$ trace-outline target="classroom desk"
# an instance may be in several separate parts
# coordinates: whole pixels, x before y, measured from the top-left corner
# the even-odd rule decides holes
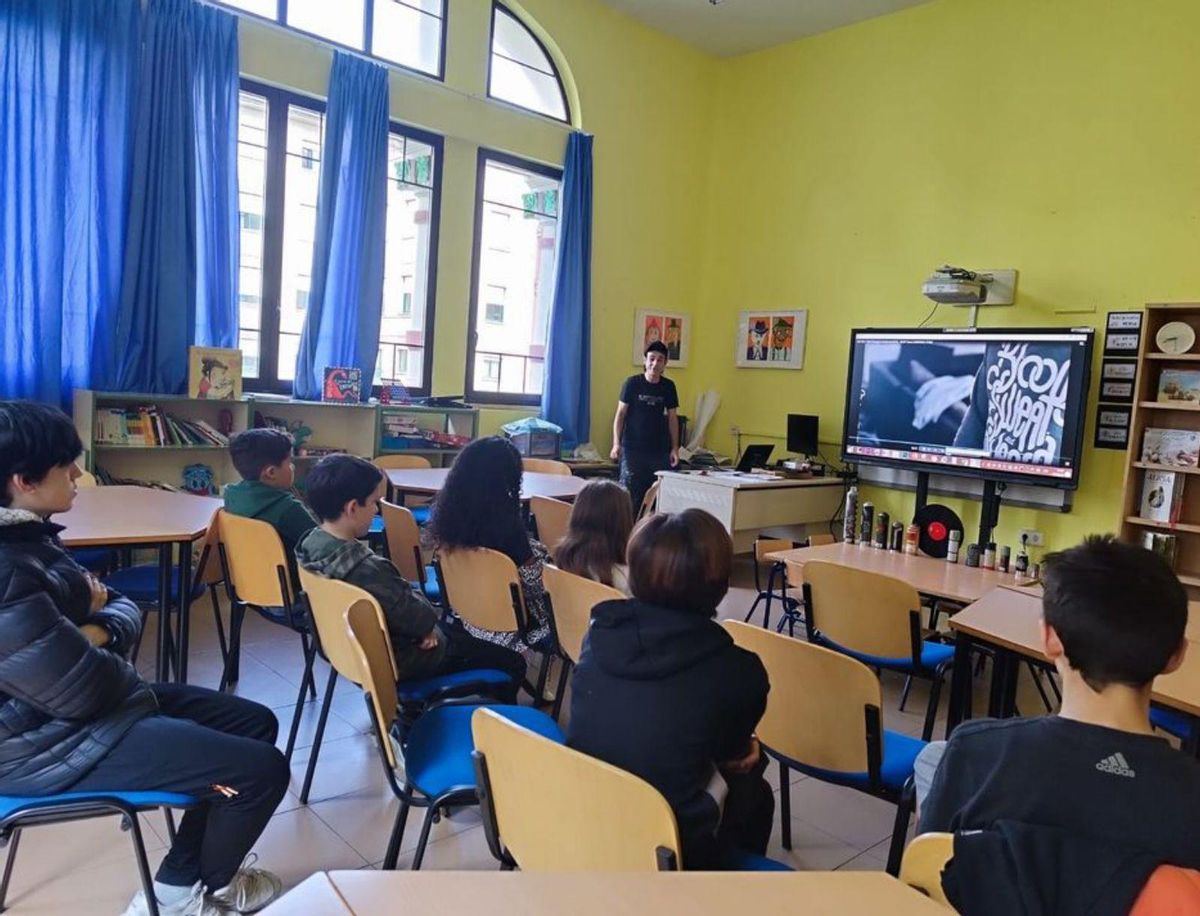
[[[157,548],[159,556],[159,644],[156,679],[164,682],[171,677],[171,657],[174,650],[175,680],[186,683],[192,577],[192,544],[205,535],[216,512],[223,504],[221,499],[135,486],[100,486],[80,488],[70,511],[56,517],[54,521],[66,527],[60,536],[67,547],[108,547]],[[170,576],[176,544],[178,548],[178,584],[180,599],[179,635],[173,647],[170,617]]]
[[[530,472],[524,472],[521,497],[525,502],[533,496],[540,496],[569,501],[573,500],[588,481],[575,476]],[[434,495],[443,488],[449,468],[432,468],[428,469],[390,469],[385,472],[392,486],[398,491],[397,498],[401,499],[405,494],[422,495]]]
[[[1018,663],[1024,659],[1048,663],[1041,649],[1040,621],[1042,612],[1041,588],[1022,589],[1009,586],[996,589],[950,618],[949,624],[955,635],[956,654],[952,680],[947,735],[962,721],[971,715],[971,667],[968,654],[977,643],[997,648],[988,712],[993,718],[1013,715]],[[1190,646],[1183,664],[1177,672],[1157,678],[1153,686],[1152,699],[1159,704],[1195,716],[1200,716],[1200,642],[1195,637],[1196,630],[1190,626],[1188,632]]]
[[[883,872],[823,872],[533,873],[486,871],[355,871],[317,872],[262,912],[271,916],[333,916],[337,914],[487,914],[491,916],[549,916],[568,912],[575,916],[616,916],[620,914],[687,913],[697,916],[724,916],[738,912],[783,913],[794,912],[817,916],[878,913],[890,916],[936,916],[948,910]]]
[[[960,603],[969,603],[977,600],[998,586],[1018,582],[1012,574],[948,563],[944,560],[840,543],[776,552],[765,555],[767,559],[786,563],[800,573],[806,561],[815,560],[850,566],[860,570],[878,573],[902,580],[913,586],[919,593]],[[801,581],[802,575],[793,575],[793,581]]]

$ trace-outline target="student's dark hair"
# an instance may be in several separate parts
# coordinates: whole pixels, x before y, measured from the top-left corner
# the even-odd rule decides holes
[[[1137,687],[1147,685],[1162,672],[1183,641],[1188,612],[1187,593],[1167,563],[1152,551],[1116,541],[1112,536],[1089,536],[1081,545],[1049,555],[1043,561],[1044,619],[1058,634],[1070,664],[1095,691],[1113,683]]]
[[[307,502],[320,521],[333,521],[343,514],[345,505],[352,500],[363,505],[379,485],[384,473],[372,463],[360,457],[344,454],[333,454],[323,458],[311,469],[304,482]]]
[[[40,483],[53,468],[72,463],[83,453],[83,445],[72,421],[58,408],[30,401],[0,401],[0,506],[8,506],[11,501],[9,482],[13,475],[20,475],[32,483]]]
[[[640,522],[633,532],[628,548],[629,582],[632,595],[640,601],[666,608],[696,612],[711,617],[715,615],[717,606],[727,593],[732,563],[732,544],[729,534],[715,517],[700,509],[688,509],[676,514],[656,514]]]
[[[558,545],[546,545],[553,549],[556,565],[565,570],[589,578],[597,579],[605,585],[613,585],[612,569],[616,565],[624,563],[626,551],[634,520],[629,492],[618,483],[607,480],[591,480],[583,487],[576,498],[570,514],[568,530]]]
[[[450,548],[484,547],[500,551],[520,565],[528,560],[532,552],[522,516],[520,496],[523,472],[521,456],[511,442],[499,437],[487,437],[470,442],[456,458],[434,503],[430,527],[433,538],[439,546]]]
[[[284,431],[273,428],[256,428],[241,432],[232,437],[229,444],[230,456],[235,468],[244,480],[257,481],[267,467],[280,465],[291,454],[293,446],[292,437]]]
[[[659,353],[666,357],[670,355],[667,347],[662,341],[654,341],[647,346],[644,351],[644,356],[648,355],[651,353]]]

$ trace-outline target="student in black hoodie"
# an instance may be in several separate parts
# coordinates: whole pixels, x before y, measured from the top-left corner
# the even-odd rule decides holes
[[[763,854],[771,831],[774,795],[762,776],[766,763],[753,731],[764,712],[769,685],[764,667],[756,655],[739,648],[714,618],[717,606],[727,592],[732,556],[730,536],[713,516],[692,508],[676,515],[659,514],[649,518],[636,529],[628,546],[629,583],[633,598],[597,604],[573,679],[568,745],[644,778],[664,795],[675,812],[681,836],[683,868],[694,870],[720,868],[729,850],[738,849]]]

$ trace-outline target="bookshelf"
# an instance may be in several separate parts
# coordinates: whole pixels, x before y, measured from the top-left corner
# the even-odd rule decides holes
[[[1200,404],[1185,401],[1160,403],[1157,399],[1162,371],[1172,368],[1200,372],[1200,351],[1176,355],[1159,352],[1154,338],[1161,327],[1169,321],[1184,321],[1200,332],[1200,302],[1194,303],[1147,303],[1138,361],[1138,369],[1125,471],[1121,537],[1126,542],[1141,544],[1147,531],[1175,535],[1175,569],[1193,601],[1200,599],[1200,478],[1200,468],[1176,468],[1142,461],[1142,448],[1145,429],[1152,428],[1200,431]],[[1174,472],[1184,489],[1177,523],[1159,522],[1140,517],[1145,474],[1159,471]]]
[[[472,440],[478,436],[478,410],[474,408],[452,408],[393,405],[380,405],[378,409],[375,444],[375,455],[402,454],[417,455],[429,458],[434,467],[448,466],[461,449],[462,444],[440,444],[425,437],[426,432],[442,436],[454,436]]]

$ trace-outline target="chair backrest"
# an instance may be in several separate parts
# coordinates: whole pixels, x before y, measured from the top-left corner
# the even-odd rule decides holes
[[[356,651],[351,643],[346,625],[346,613],[352,606],[361,603],[371,608],[386,633],[386,624],[381,607],[375,598],[363,589],[346,582],[321,576],[300,567],[298,571],[301,587],[307,597],[322,651],[337,673],[355,683],[362,683],[360,665]],[[396,667],[389,640],[387,648],[391,670],[395,675]]]
[[[756,563],[763,562],[767,554],[782,551],[790,550],[795,547],[795,543],[791,539],[775,538],[759,538],[754,541],[754,558]]]
[[[287,573],[288,565],[281,539],[273,526],[264,521],[237,516],[221,509],[219,516],[220,539],[224,549],[231,584],[239,600],[248,604],[263,607],[280,607],[291,603],[291,596]],[[283,576],[279,576],[279,568],[285,571]]]
[[[81,469],[79,475],[76,479],[76,483],[77,487],[82,487],[89,488],[97,486],[97,479],[92,473]]]
[[[572,508],[572,504],[556,499],[535,495],[530,498],[530,508],[537,525],[538,539],[553,553],[555,549],[567,532]]]
[[[438,561],[442,573],[444,589],[443,600],[460,618],[476,627],[495,632],[518,632],[525,615],[518,570],[512,559],[501,552],[485,548],[461,548],[439,552]]]
[[[219,511],[214,515],[202,544],[200,556],[196,568],[196,581],[206,586],[210,586],[224,581],[226,574],[221,561],[219,548],[220,540],[220,526],[223,513]]]
[[[1169,865],[1160,865],[1154,871],[1136,899],[1129,916],[1175,916],[1179,914],[1200,912],[1200,871]]]
[[[397,718],[396,681],[391,663],[391,651],[387,633],[375,610],[364,601],[357,601],[345,610],[344,624],[347,629],[348,638],[357,658],[358,675],[354,680],[362,685],[364,693],[369,696],[378,739],[389,765],[395,770],[398,761],[390,739],[392,726]]]
[[[570,466],[561,461],[550,459],[522,457],[523,471],[535,473],[555,474],[565,476],[571,476],[572,472]]]
[[[431,461],[423,456],[395,454],[377,456],[371,461],[379,470],[419,469],[428,469],[432,467]]]
[[[572,573],[548,565],[543,568],[543,582],[550,599],[555,629],[560,647],[574,664],[578,662],[584,638],[590,624],[591,611],[598,603],[608,600],[623,600],[626,596],[617,589]]]
[[[379,504],[384,524],[385,535],[389,557],[406,579],[413,583],[424,584],[424,564],[421,560],[420,539],[419,528],[411,511],[403,507],[390,502],[381,500]]]
[[[807,546],[812,547],[828,545],[835,543],[835,539],[833,535],[826,533],[818,534],[809,535],[807,539]]]
[[[869,667],[843,654],[738,621],[722,622],[738,646],[758,655],[766,669],[771,687],[764,716],[756,729],[761,741],[777,752],[801,764],[835,771],[860,773],[869,771],[865,707],[883,708],[879,681]]]
[[[658,871],[660,849],[668,850],[679,863],[680,841],[673,811],[658,790],[636,776],[527,730],[483,707],[471,714],[474,743],[486,771],[489,806],[501,842],[523,871],[559,872],[580,871]]]
[[[953,856],[954,835],[950,833],[925,833],[914,838],[905,849],[898,879],[938,902],[950,906],[942,888],[941,874],[946,864]]]
[[[642,503],[637,516],[638,520],[656,513],[657,507],[658,496],[661,485],[661,480],[656,480],[645,493]]]
[[[910,612],[919,612],[921,607],[919,595],[911,585],[896,578],[843,565],[811,560],[803,565],[803,578],[812,599],[808,611],[813,625],[821,634],[844,648],[867,654],[888,658],[910,658],[913,653]]]

